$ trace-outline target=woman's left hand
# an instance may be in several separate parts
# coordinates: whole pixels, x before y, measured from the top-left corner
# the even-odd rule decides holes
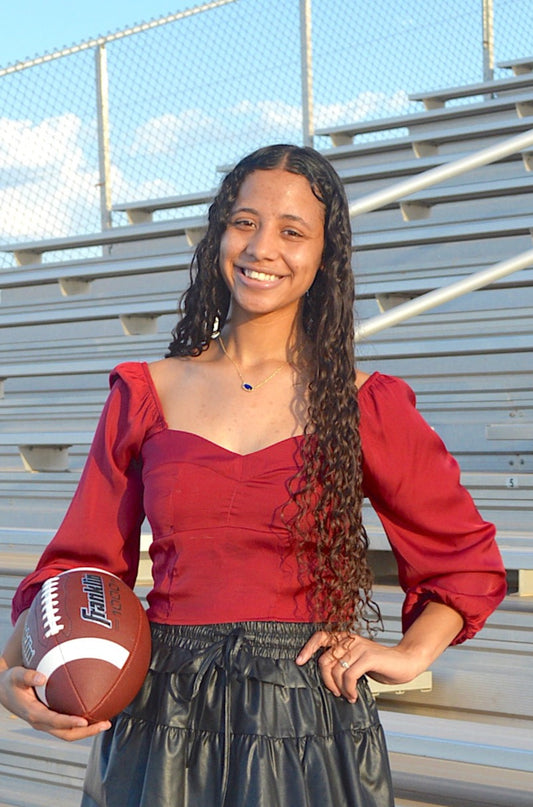
[[[325,648],[318,661],[322,678],[326,687],[336,696],[343,696],[353,704],[357,699],[357,683],[359,678],[365,674],[377,681],[387,684],[399,684],[408,682],[424,670],[425,666],[417,654],[398,646],[388,647],[371,640],[346,632],[332,634],[322,630],[315,632],[302,649],[296,660],[297,665],[306,664],[319,649]]]

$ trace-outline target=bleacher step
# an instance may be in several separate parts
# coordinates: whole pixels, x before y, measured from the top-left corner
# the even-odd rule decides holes
[[[395,807],[442,807],[442,804],[438,804],[432,801],[431,803],[427,801],[420,801],[418,800],[414,801],[410,799],[406,800],[406,799],[401,798],[399,799],[395,799]],[[4,807],[1,805],[0,803],[0,807]]]
[[[8,714],[5,710],[0,709],[0,791],[2,802],[11,807],[55,807],[59,804],[64,805],[74,805],[78,803],[91,741],[68,743],[32,729],[20,719]]]
[[[389,750],[418,757],[489,766],[496,769],[506,769],[526,772],[531,774],[531,781],[533,786],[533,736],[529,722],[524,720],[524,726],[512,725],[498,725],[497,731],[492,731],[486,721],[477,721],[471,718],[457,719],[449,717],[436,717],[432,715],[408,714],[398,711],[390,711],[381,709],[381,719],[386,733]]]
[[[431,807],[531,807],[531,794],[533,790],[533,774],[518,771],[437,759],[430,760],[426,757],[414,757],[400,753],[392,752],[390,756],[393,775],[393,784],[397,798],[396,807],[403,804],[402,799],[406,799],[406,804],[415,807],[426,807],[428,796],[431,800]]]

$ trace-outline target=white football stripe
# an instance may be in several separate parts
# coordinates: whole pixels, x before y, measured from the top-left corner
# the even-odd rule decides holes
[[[37,671],[42,673],[48,678],[61,666],[67,662],[83,659],[103,660],[122,670],[130,652],[118,643],[106,639],[94,638],[77,638],[61,643],[44,655],[37,667]],[[45,687],[36,687],[37,695],[48,706],[45,694]]]
[[[74,567],[59,573],[57,576],[58,577],[74,572],[92,572],[112,577],[116,579],[120,579],[116,575],[108,571],[98,567]]]

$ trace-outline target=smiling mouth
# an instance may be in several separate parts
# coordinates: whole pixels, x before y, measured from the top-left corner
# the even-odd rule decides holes
[[[245,277],[256,280],[265,282],[268,281],[274,281],[279,279],[279,276],[272,274],[266,273],[251,269],[243,267],[241,267],[241,271]]]

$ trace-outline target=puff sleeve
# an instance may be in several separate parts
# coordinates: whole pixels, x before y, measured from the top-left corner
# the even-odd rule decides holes
[[[359,396],[361,415],[360,429],[363,452],[364,490],[381,521],[397,560],[400,583],[406,594],[402,614],[404,631],[414,621],[429,600],[441,601],[462,614],[465,626],[452,643],[456,644],[475,635],[506,594],[506,575],[495,539],[495,527],[481,518],[468,492],[461,484],[458,464],[448,452],[440,438],[417,411],[414,393],[404,381],[376,373],[371,382],[364,385]]]
[[[23,580],[15,594],[12,610],[13,621],[29,606],[44,580],[67,569],[82,565],[99,567],[115,573],[133,587],[138,569],[141,525],[144,519],[141,450],[144,439],[153,427],[157,417],[150,399],[146,364],[127,363],[118,366],[110,376],[111,391],[104,406],[78,486],[65,516],[56,534],[44,552],[35,571]]]

